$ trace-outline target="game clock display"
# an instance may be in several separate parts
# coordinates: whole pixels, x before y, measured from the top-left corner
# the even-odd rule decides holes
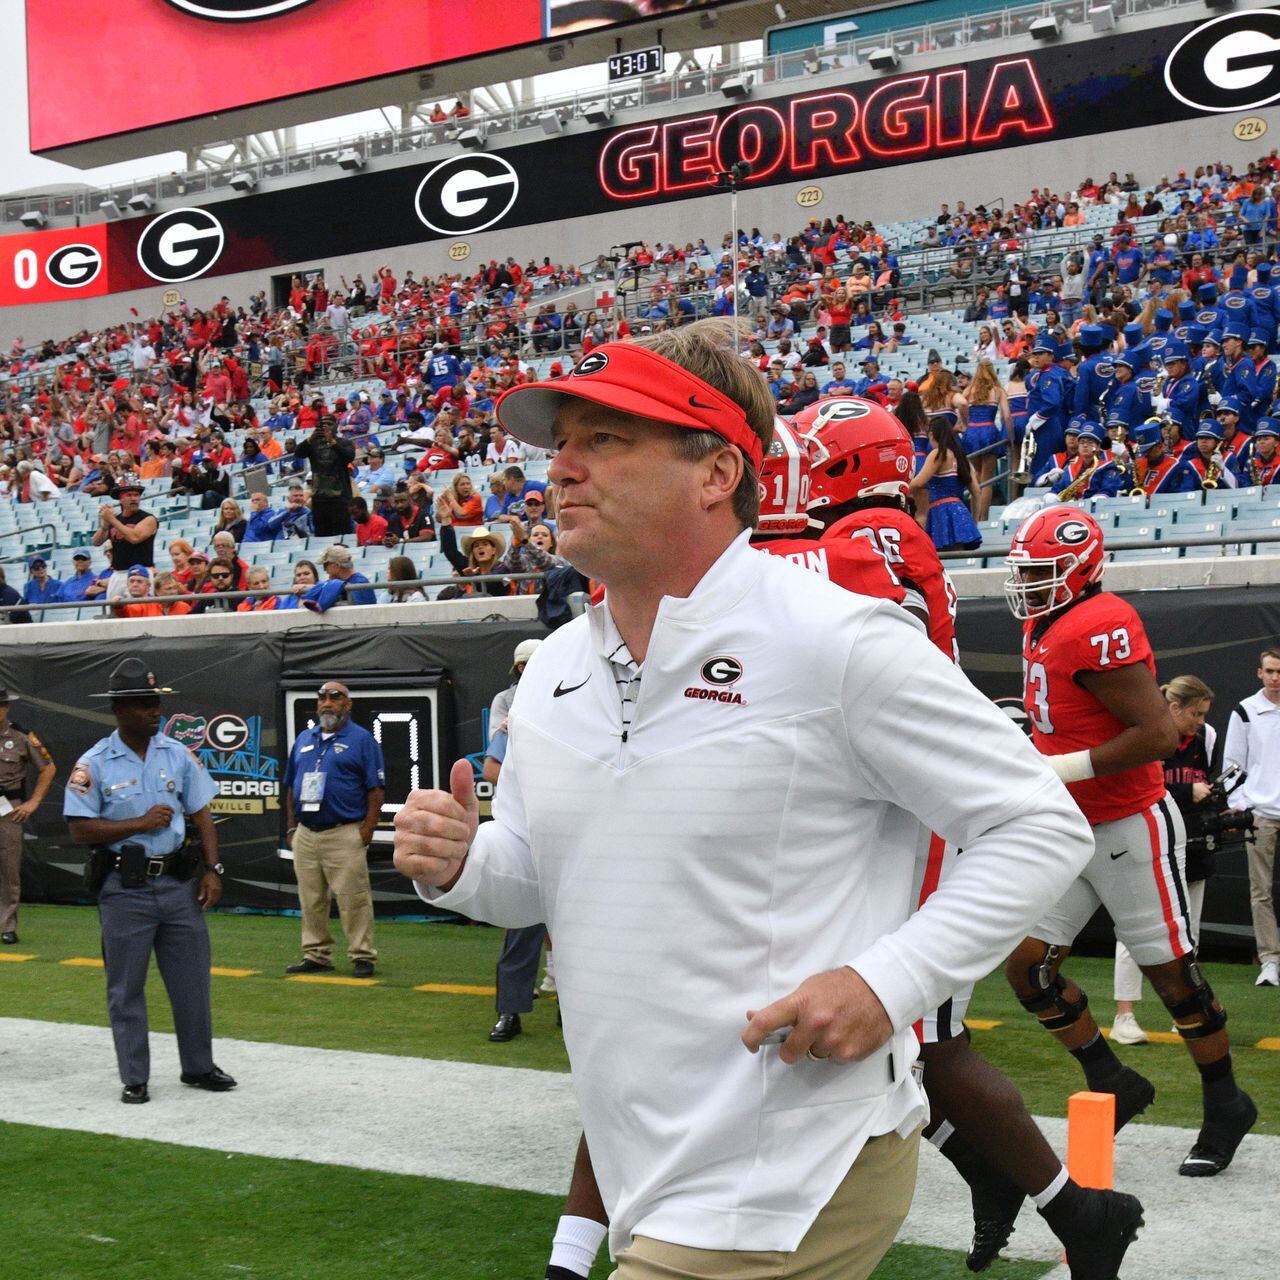
[[[440,681],[420,676],[413,679],[330,675],[323,678],[340,680],[350,688],[352,704],[351,720],[372,734],[382,750],[386,775],[385,794],[379,823],[372,841],[377,857],[390,857],[394,818],[412,790],[441,786],[441,762],[442,710]],[[285,751],[290,754],[298,735],[316,723],[316,692],[323,680],[317,676],[303,684],[294,682],[284,692]]]
[[[608,59],[609,82],[639,76],[658,74],[664,70],[665,52],[662,46],[655,46],[645,49],[615,54]]]

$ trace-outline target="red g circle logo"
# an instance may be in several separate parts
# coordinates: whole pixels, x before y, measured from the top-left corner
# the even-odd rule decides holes
[[[306,6],[314,0],[166,0],[171,6],[193,16],[210,20],[230,22],[259,20],[279,16]]]

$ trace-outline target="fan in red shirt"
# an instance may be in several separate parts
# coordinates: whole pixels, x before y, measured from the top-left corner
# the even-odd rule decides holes
[[[1107,908],[1120,937],[1167,1007],[1201,1075],[1205,1123],[1178,1171],[1185,1176],[1212,1177],[1226,1168],[1257,1117],[1256,1106],[1234,1081],[1224,1010],[1197,965],[1185,883],[1185,832],[1179,811],[1165,792],[1162,761],[1177,748],[1177,732],[1156,680],[1153,654],[1140,618],[1129,604],[1099,587],[1106,561],[1102,530],[1090,514],[1071,506],[1052,506],[1036,512],[1020,525],[1011,545],[1006,593],[1013,615],[1023,621],[1024,704],[1035,745],[1049,760],[1094,828],[1096,853],[1080,878],[1006,963],[1006,976],[1022,1003],[1080,1063],[1091,1090],[1115,1094],[1116,1130],[1155,1100],[1151,1082],[1121,1063],[1100,1033],[1081,988],[1059,972],[1077,935],[1101,904]]]
[[[1110,1192],[1101,1200],[1072,1181],[1025,1108],[1016,1089],[1002,1073],[971,1049],[963,1021],[973,989],[967,985],[916,1025],[932,1116],[924,1135],[948,1158],[969,1186],[976,1228],[966,1261],[971,1271],[985,1270],[1007,1242],[1024,1199],[1029,1195],[1065,1248],[1074,1276],[1113,1276],[1141,1220],[1141,1207],[1133,1197]],[[826,527],[819,547],[864,546],[875,551],[899,581],[905,607],[922,621],[935,645],[950,661],[959,661],[955,629],[956,595],[933,544],[910,514],[909,482],[914,459],[912,439],[899,421],[883,407],[858,397],[835,397],[809,407],[796,416],[796,429],[808,428],[812,460],[809,514]],[[922,827],[913,894],[922,907],[955,865],[959,850]]]

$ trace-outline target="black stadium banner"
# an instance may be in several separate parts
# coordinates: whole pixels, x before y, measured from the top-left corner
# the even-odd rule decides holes
[[[1251,9],[1204,21],[1115,34],[937,69],[868,80],[613,129],[578,132],[498,150],[469,152],[424,164],[372,172],[109,224],[108,287],[113,292],[339,256],[480,232],[495,227],[519,227],[702,196],[711,192],[715,172],[744,159],[753,169],[743,188],[861,175],[903,164],[1165,124],[1218,112],[1256,107],[1280,97],[1280,58],[1273,40],[1280,13]]]
[[[343,679],[352,687],[357,722],[381,735],[388,768],[386,820],[411,785],[445,785],[455,755],[466,754],[480,776],[490,700],[507,683],[514,645],[541,628],[517,622],[456,625],[296,629],[268,634],[146,638],[92,645],[0,643],[0,683],[23,697],[10,711],[16,722],[39,733],[54,754],[59,774],[49,797],[29,827],[23,891],[26,900],[83,901],[79,875],[85,852],[71,845],[61,813],[64,782],[79,755],[115,725],[107,705],[88,696],[105,689],[110,670],[123,656],[144,655],[160,681],[180,691],[165,701],[166,728],[195,750],[221,788],[214,806],[226,876],[225,906],[278,910],[298,905],[291,867],[278,853],[282,831],[279,794],[290,730],[286,709],[294,710],[296,729],[309,709],[306,695],[326,679]],[[1217,694],[1210,720],[1222,732],[1231,706],[1256,691],[1259,653],[1280,639],[1279,586],[1137,593],[1126,596],[1145,620],[1162,682],[1184,673],[1201,677]],[[977,686],[1021,722],[1020,627],[1001,600],[963,600],[958,613],[962,666]],[[1208,890],[1205,917],[1208,943],[1235,948],[1251,945],[1247,877],[1242,849],[1225,853]],[[423,914],[428,911],[390,864],[386,821],[370,856],[377,907],[381,913]],[[477,782],[484,812],[492,791]]]

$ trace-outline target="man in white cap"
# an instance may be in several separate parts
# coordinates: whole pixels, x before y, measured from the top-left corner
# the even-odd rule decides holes
[[[496,413],[517,438],[558,451],[548,472],[558,494],[561,551],[579,571],[606,584],[606,599],[549,636],[528,667],[508,717],[509,744],[491,821],[480,828],[469,761],[455,763],[448,791],[414,791],[396,818],[396,862],[426,901],[513,928],[545,922],[556,942],[556,976],[575,1087],[621,1280],[727,1275],[739,1280],[826,1275],[865,1280],[888,1248],[910,1205],[925,1101],[913,1073],[915,1020],[1004,959],[1020,932],[1063,893],[1093,853],[1088,828],[1058,778],[1005,717],[938,652],[897,605],[856,596],[748,545],[759,507],[758,471],[773,435],[774,403],[756,372],[740,359],[734,324],[712,320],[593,350],[565,378],[511,389]],[[914,915],[911,888],[920,823],[966,850],[954,873]]]

